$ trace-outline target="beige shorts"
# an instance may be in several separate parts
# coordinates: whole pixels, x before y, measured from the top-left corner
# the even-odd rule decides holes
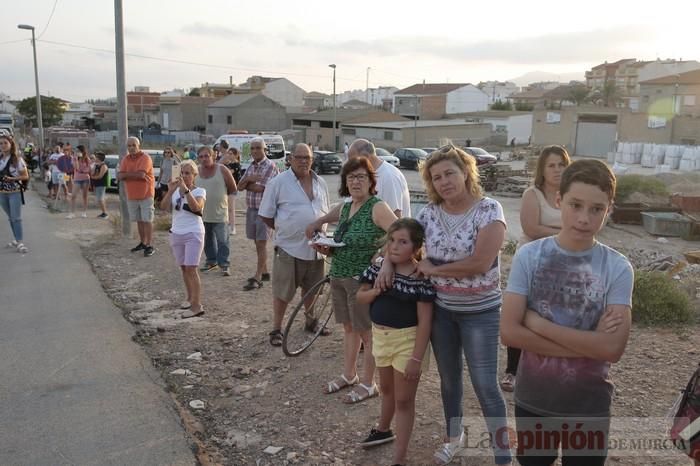
[[[359,280],[352,278],[331,278],[331,293],[335,317],[337,323],[350,323],[354,331],[359,332],[370,330],[372,325],[369,314],[369,305],[356,303],[356,294],[360,287]]]
[[[316,283],[323,279],[325,272],[325,262],[323,259],[317,260],[304,260],[296,258],[288,254],[281,248],[275,247],[273,263],[272,286],[273,297],[288,303],[292,301],[297,289],[301,286],[303,290],[308,290]]]
[[[152,223],[154,219],[154,199],[150,197],[142,200],[127,200],[127,203],[130,221]]]
[[[416,337],[417,327],[411,327],[398,329],[388,328],[379,328],[373,325],[372,330],[372,355],[374,356],[377,367],[392,367],[403,374],[407,364],[413,353]],[[421,367],[422,372],[426,372],[429,368],[430,350],[429,344],[422,358]]]

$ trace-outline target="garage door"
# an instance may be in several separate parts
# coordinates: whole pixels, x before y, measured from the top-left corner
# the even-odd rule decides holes
[[[616,123],[585,122],[579,121],[577,127],[575,155],[591,156],[602,158],[606,158],[608,152],[613,151],[616,138]]]

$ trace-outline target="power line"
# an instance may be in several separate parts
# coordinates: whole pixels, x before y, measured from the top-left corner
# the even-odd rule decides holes
[[[48,28],[50,24],[55,11],[57,6],[58,0],[55,0],[52,10],[46,25],[41,33],[37,38],[37,40],[41,38]]]
[[[317,75],[298,73],[281,72],[238,67],[227,65],[221,65],[195,62],[184,60],[160,57],[149,56],[140,54],[126,53],[125,55],[130,57],[156,61],[210,68],[232,70],[274,75],[290,76],[311,77],[315,78],[326,79],[327,75]],[[62,46],[98,52],[114,54],[113,50],[97,48],[55,41],[41,40],[42,43]],[[363,80],[355,79],[342,79],[345,81],[364,82]]]
[[[22,42],[30,40],[31,39],[17,39],[19,40],[14,40],[2,42],[0,42],[0,45],[10,44],[15,43]]]

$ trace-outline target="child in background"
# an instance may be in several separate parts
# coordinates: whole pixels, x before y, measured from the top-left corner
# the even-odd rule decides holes
[[[552,433],[553,442],[518,442],[517,459],[522,466],[548,466],[556,461],[560,441],[563,465],[604,466],[606,458],[612,396],[614,388],[609,376],[611,363],[618,361],[624,352],[630,332],[633,271],[629,261],[620,253],[596,241],[595,236],[603,227],[615,195],[616,179],[608,167],[598,160],[579,160],[568,166],[562,176],[556,203],[561,212],[561,231],[556,235],[525,244],[515,253],[502,307],[501,334],[504,344],[522,349],[515,390],[515,415],[518,440],[542,432]],[[584,444],[572,441],[574,432],[586,436]]]
[[[427,350],[430,336],[433,306],[436,294],[430,280],[418,276],[417,265],[421,258],[424,239],[423,228],[415,219],[403,218],[394,222],[387,232],[386,259],[393,263],[395,272],[393,286],[385,292],[373,286],[380,269],[380,264],[374,264],[365,271],[360,279],[361,287],[357,294],[357,303],[370,304],[370,316],[373,323],[372,335],[373,341],[372,353],[375,358],[380,377],[381,413],[378,426],[371,429],[369,436],[360,445],[364,447],[370,447],[396,440],[393,464],[404,464],[415,417],[415,400],[418,383],[422,372],[428,369],[429,354]],[[395,414],[396,436],[390,429],[391,421]]]

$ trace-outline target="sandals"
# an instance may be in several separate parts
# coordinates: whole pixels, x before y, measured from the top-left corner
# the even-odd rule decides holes
[[[181,319],[185,319],[197,317],[201,316],[205,313],[204,309],[200,304],[200,307],[196,310],[192,310],[192,309],[185,312],[180,316]]]
[[[502,379],[501,378],[500,385],[501,389],[506,392],[512,392],[514,391],[515,383],[515,376],[512,374],[506,373]]]
[[[465,447],[466,440],[464,432],[462,432],[458,441],[454,442],[445,443],[433,454],[434,464],[439,466],[446,465],[452,462],[455,458]]]
[[[278,347],[282,345],[283,341],[283,335],[281,331],[282,330],[274,330],[269,333],[269,341],[272,346],[276,346]]]
[[[247,284],[243,286],[243,290],[248,291],[258,289],[262,287],[263,285],[262,281],[260,281],[253,277],[252,277],[247,280]]]
[[[191,303],[187,301],[183,301],[180,305],[180,309],[186,310],[191,308]]]
[[[312,333],[316,332],[319,325],[318,319],[311,319],[307,321],[305,327],[305,331]],[[320,336],[328,336],[332,334],[332,330],[324,326],[319,333]]]
[[[358,403],[367,399],[375,397],[379,395],[379,391],[377,385],[373,383],[370,387],[362,383],[360,383],[357,385],[366,391],[366,394],[359,393],[355,388],[348,393],[343,401],[344,403],[349,404],[353,404]]]
[[[326,391],[325,389],[323,393],[330,394],[340,391],[345,388],[359,383],[359,376],[356,374],[350,381],[345,377],[343,373],[339,377],[327,383]]]

